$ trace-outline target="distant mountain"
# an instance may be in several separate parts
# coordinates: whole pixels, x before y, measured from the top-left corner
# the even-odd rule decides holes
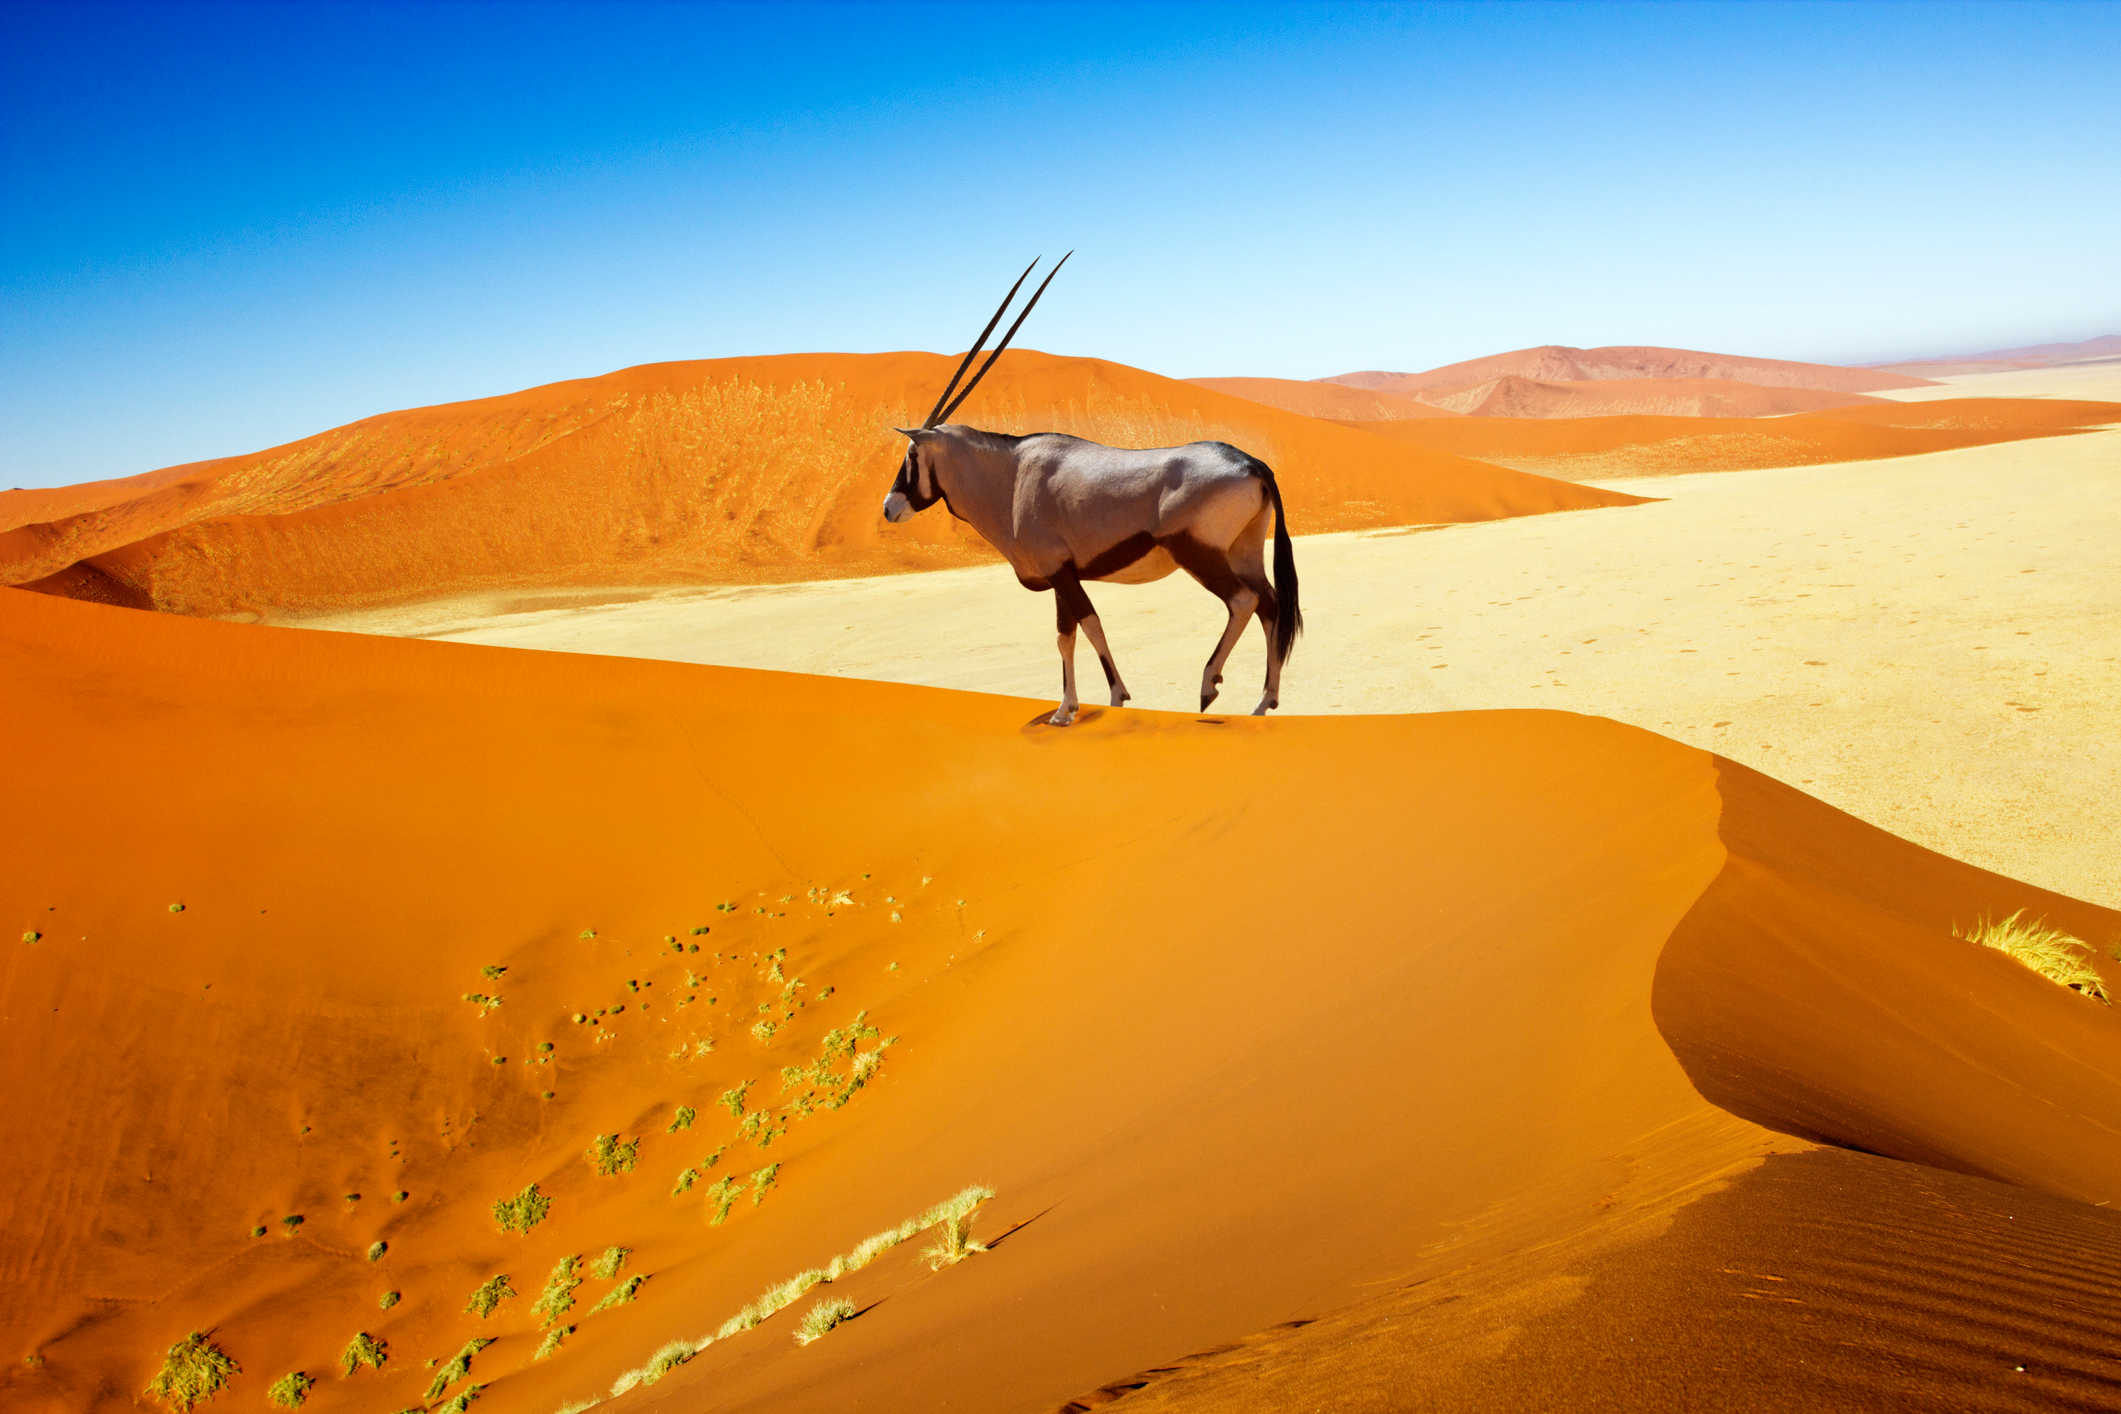
[[[1921,386],[1928,381],[1902,372],[1747,357],[1650,346],[1614,346],[1586,349],[1550,345],[1513,351],[1417,372],[1360,371],[1320,380],[1434,403],[1433,392],[1459,393],[1507,377],[1546,383],[1572,383],[1617,380],[1728,380],[1765,387],[1815,389],[1846,394]]]
[[[2063,364],[2121,358],[2121,335],[2107,335],[2074,342],[2042,344],[1949,357],[1867,366],[1877,369],[1928,378],[1949,375],[2045,367]]]

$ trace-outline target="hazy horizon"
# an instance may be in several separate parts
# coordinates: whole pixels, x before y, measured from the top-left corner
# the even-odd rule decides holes
[[[2121,280],[2106,252],[2121,196],[2104,181],[2121,116],[2105,58],[2121,46],[2121,6],[936,6],[13,6],[0,13],[0,173],[25,215],[0,232],[0,485],[61,485],[259,449],[397,408],[458,401],[644,363],[779,352],[962,348],[1025,259],[1078,251],[1023,334],[1023,346],[1110,359],[1169,376],[1320,377],[1362,369],[1421,369],[1534,345],[1648,344],[1826,363],[1883,363],[2095,337],[2121,328]]]

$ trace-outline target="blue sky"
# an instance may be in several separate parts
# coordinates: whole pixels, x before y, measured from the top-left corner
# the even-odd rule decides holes
[[[1029,256],[1078,250],[1024,334],[1026,345],[1119,360],[1168,374],[1325,375],[1363,367],[1418,368],[1535,343],[1656,343],[1768,356],[1863,361],[2121,330],[2121,5],[773,5],[34,5],[12,0],[0,21],[0,486],[60,484],[259,448],[391,408],[474,397],[649,361],[783,351],[961,347]]]

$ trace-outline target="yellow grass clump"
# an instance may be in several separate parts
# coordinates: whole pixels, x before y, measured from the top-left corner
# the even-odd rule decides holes
[[[144,1392],[163,1401],[181,1414],[212,1398],[241,1367],[201,1332],[193,1332],[170,1347],[160,1370]]]
[[[2107,1004],[2112,1004],[2102,975],[2091,965],[2092,947],[2079,938],[2037,920],[2028,920],[2022,908],[2001,920],[1979,919],[1969,931],[1954,930],[1955,936],[2001,952],[2053,982]]]

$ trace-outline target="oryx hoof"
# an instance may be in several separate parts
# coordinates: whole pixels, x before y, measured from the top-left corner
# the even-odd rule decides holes
[[[1114,707],[1122,706],[1131,699],[1131,694],[1120,688],[1114,688],[1110,698],[1110,705]]]
[[[1064,704],[1053,712],[1048,719],[1049,724],[1059,727],[1069,726],[1076,720],[1077,710],[1074,704]]]
[[[1200,711],[1206,712],[1219,694],[1212,688],[1204,690],[1201,696]]]
[[[1251,715],[1264,716],[1272,709],[1278,708],[1278,698],[1270,696],[1262,699]]]

